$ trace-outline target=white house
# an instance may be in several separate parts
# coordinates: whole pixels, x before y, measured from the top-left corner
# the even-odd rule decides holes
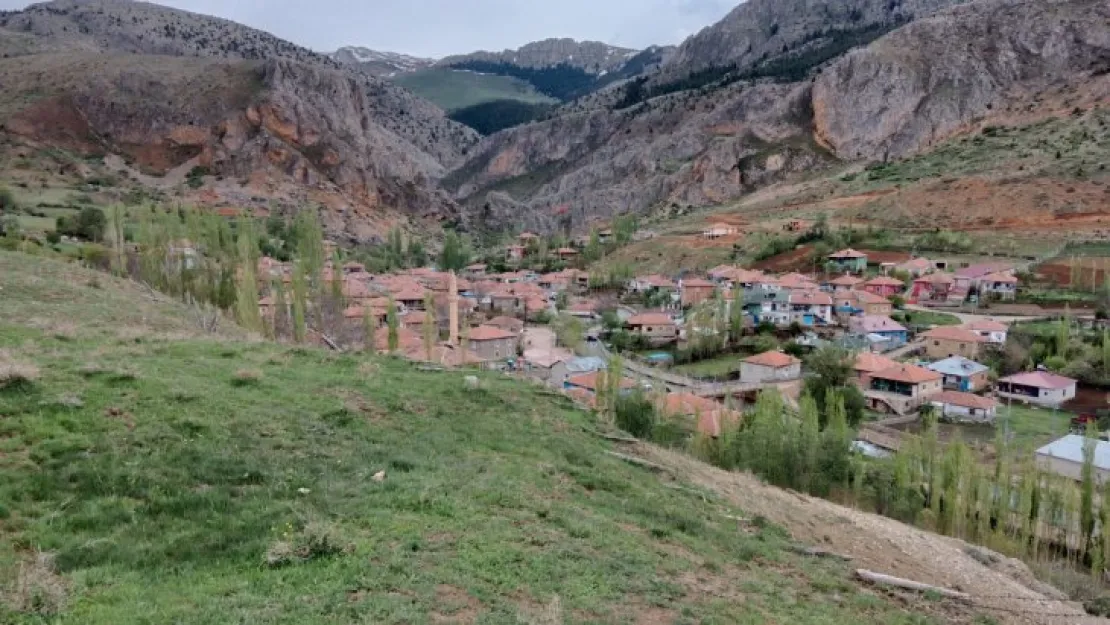
[[[1083,454],[1085,445],[1089,444],[1094,446],[1093,464],[1095,482],[1102,484],[1110,477],[1110,443],[1102,441],[1088,440],[1083,435],[1070,434],[1036,450],[1034,458],[1040,467],[1057,474],[1077,481],[1081,480],[1084,458]]]
[[[1040,370],[1033,372],[1026,372],[1000,379],[997,384],[996,391],[999,397],[1014,399],[1022,402],[1047,406],[1057,406],[1075,397],[1077,380]]]
[[[929,397],[929,403],[936,408],[939,418],[944,421],[964,423],[993,423],[997,410],[997,402],[993,399],[963,392],[948,390]]]
[[[978,283],[981,296],[1005,300],[1013,300],[1016,296],[1018,283],[1018,279],[1012,274],[1008,272],[996,272],[980,278]]]
[[[789,302],[793,320],[803,325],[826,324],[831,324],[833,320],[832,310],[833,306],[832,297],[827,293],[815,290],[808,290],[804,291],[792,291],[789,295]]]
[[[742,382],[774,382],[794,380],[800,378],[802,362],[798,359],[782,352],[770,351],[742,360],[740,368]]]

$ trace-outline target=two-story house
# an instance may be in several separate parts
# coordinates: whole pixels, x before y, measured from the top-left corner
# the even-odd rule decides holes
[[[833,299],[828,293],[814,290],[796,290],[790,292],[788,298],[791,314],[791,321],[806,326],[833,324]]]

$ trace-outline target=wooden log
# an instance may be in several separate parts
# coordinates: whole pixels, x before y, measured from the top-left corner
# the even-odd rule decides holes
[[[874,572],[864,569],[856,569],[856,575],[861,579],[875,584],[895,587],[920,592],[934,592],[944,597],[964,601],[970,601],[971,596],[965,593],[945,588]]]

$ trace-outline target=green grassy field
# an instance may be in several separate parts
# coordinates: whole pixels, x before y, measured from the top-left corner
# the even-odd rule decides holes
[[[440,68],[431,68],[396,76],[395,82],[447,111],[459,109],[497,100],[514,100],[535,104],[556,103],[556,100],[538,92],[529,84],[516,78]]]
[[[205,334],[188,310],[115,279],[40,258],[0,252],[0,576],[0,623],[167,623],[940,623],[896,599],[853,583],[848,564],[796,555],[784,530],[757,518],[754,530],[742,531],[726,515],[744,515],[717,496],[688,486],[668,487],[668,479],[610,456],[611,444],[587,432],[596,419],[551,392],[499,375],[482,373],[480,389],[466,389],[462,373],[421,372],[406,362],[244,340],[234,328]]]
[[[740,361],[744,357],[736,354],[727,354],[721,356],[696,362],[676,365],[670,369],[675,373],[696,378],[726,378],[734,371],[739,371]]]
[[[953,326],[962,324],[960,319],[952,314],[934,311],[907,310],[897,312],[891,317],[897,320],[917,325]]]

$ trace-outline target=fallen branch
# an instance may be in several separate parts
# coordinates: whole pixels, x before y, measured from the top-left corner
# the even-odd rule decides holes
[[[895,587],[920,592],[933,592],[947,598],[968,601],[972,598],[965,593],[923,583],[882,574],[863,569],[856,569],[856,575],[861,579],[875,584]]]
[[[671,473],[671,471],[668,467],[632,456],[611,451],[605,451],[606,454],[619,459],[633,465],[659,472],[667,473]]]
[[[832,559],[844,561],[850,561],[853,559],[849,556],[831,551],[817,547],[808,547],[804,545],[791,545],[790,550],[801,555],[812,557]]]
[[[342,350],[332,339],[325,334],[321,333],[321,337],[325,344],[329,347],[334,351],[341,352]]]

